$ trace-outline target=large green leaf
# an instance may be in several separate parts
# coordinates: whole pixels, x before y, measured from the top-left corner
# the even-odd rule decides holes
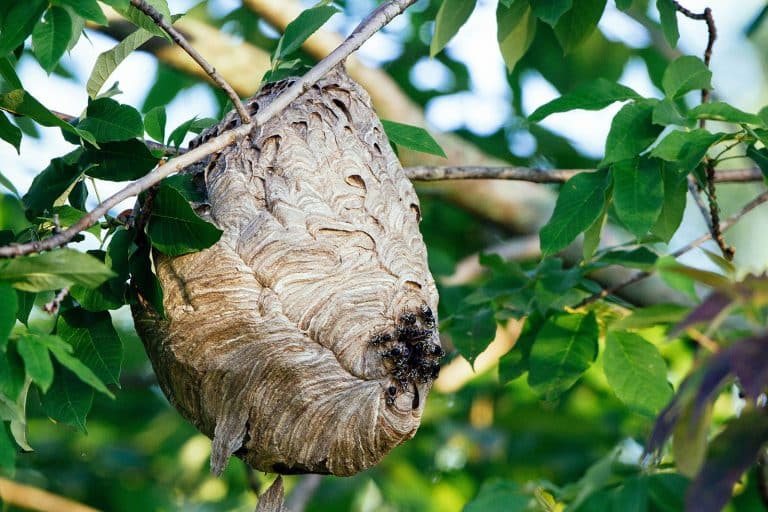
[[[46,346],[58,362],[73,373],[84,383],[114,399],[114,396],[95,373],[79,359],[73,355],[73,347],[56,335],[44,334],[35,334],[38,341]]]
[[[686,174],[694,170],[704,157],[711,146],[721,141],[727,135],[722,133],[711,133],[704,129],[696,129],[689,131],[675,130],[666,135],[652,151],[651,155],[671,163],[671,166]]]
[[[705,119],[721,121],[739,124],[765,125],[763,119],[759,116],[742,111],[722,101],[715,101],[699,105],[688,112],[688,117],[692,119]]]
[[[664,128],[652,122],[653,111],[659,100],[640,100],[626,104],[614,117],[606,140],[605,156],[600,165],[606,165],[624,160],[635,158],[653,143]]]
[[[147,244],[141,244],[136,250],[129,255],[128,264],[131,275],[132,290],[136,293],[140,294],[144,300],[146,300],[161,317],[165,318],[163,302],[163,292],[162,287],[158,279],[152,270],[151,251],[151,247]]]
[[[38,215],[52,208],[57,199],[63,195],[75,182],[81,176],[81,171],[77,163],[82,153],[80,148],[62,157],[53,159],[47,167],[35,177],[27,193],[23,198],[24,203],[33,213]]]
[[[11,343],[5,347],[5,351],[0,353],[0,397],[4,396],[15,402],[24,388],[25,375],[23,362],[18,353],[15,344]],[[5,420],[12,419],[0,413],[0,419]]]
[[[105,25],[109,22],[98,4],[97,0],[60,0],[60,2],[71,7],[73,11],[83,18],[94,22],[100,25]]]
[[[554,28],[555,34],[565,54],[570,53],[580,46],[595,30],[605,8],[606,0],[579,0],[577,6],[571,9],[562,16]]]
[[[466,360],[472,363],[479,354],[485,350],[496,334],[496,324],[493,311],[487,304],[482,306],[461,311],[452,316],[448,328],[457,349]]]
[[[679,37],[679,33],[676,8],[672,0],[656,0],[656,5],[660,15],[660,20],[662,31],[666,40],[672,48],[676,47]]]
[[[517,1],[507,8],[500,2],[497,8],[497,39],[502,56],[509,72],[513,71],[517,63],[527,51],[534,39],[537,23],[536,18],[527,2]]]
[[[166,109],[162,106],[157,106],[147,112],[144,117],[144,129],[149,136],[161,143],[165,140],[166,116]]]
[[[46,13],[43,22],[38,23],[33,30],[32,39],[34,53],[41,65],[48,73],[52,72],[67,49],[72,33],[73,26],[71,17],[66,9],[53,5]]]
[[[86,417],[91,408],[94,393],[92,388],[85,384],[60,364],[55,364],[54,380],[52,385],[45,394],[40,397],[43,410],[46,415],[57,422],[74,426],[82,432],[87,434],[86,425]]]
[[[17,449],[11,440],[11,436],[7,431],[4,423],[0,422],[0,469],[12,475],[12,469],[14,468]],[[0,498],[0,505],[4,504],[2,498]]]
[[[150,32],[154,35],[162,37],[170,40],[170,36],[163,30],[155,24],[153,20],[133,6],[126,3],[119,3],[115,2],[111,4],[117,11],[133,23],[139,27]],[[167,22],[171,22],[171,16],[167,0],[144,0],[151,6],[160,13]]]
[[[98,259],[86,254],[72,249],[62,248],[39,254],[24,256],[12,259],[0,260],[0,282],[6,282],[21,290],[34,292],[59,289],[75,284],[81,284],[85,286],[97,286],[114,274]]]
[[[294,20],[287,25],[275,51],[275,59],[282,60],[300,48],[303,43],[335,14],[340,10],[331,5],[320,5],[315,7],[305,10]]]
[[[154,34],[139,27],[138,29],[125,37],[111,49],[100,54],[97,58],[86,85],[86,90],[91,98],[95,98],[100,90],[113,72],[128,55],[151,38]]]
[[[524,512],[529,509],[528,505],[531,500],[529,494],[523,489],[513,482],[499,479],[492,479],[483,483],[479,491],[477,496],[466,504],[462,512]]]
[[[11,7],[7,11],[0,27],[0,57],[4,57],[24,42],[27,37],[32,33],[34,27],[38,22],[49,3],[45,0],[25,0],[11,3]]]
[[[18,154],[20,151],[20,145],[22,137],[22,133],[20,129],[12,123],[10,121],[4,113],[0,113],[0,138],[10,144],[16,149]]]
[[[523,328],[512,349],[500,358],[499,363],[499,378],[501,383],[504,384],[518,378],[528,371],[529,364],[530,352],[537,335],[542,322],[541,315],[535,313],[526,318]]]
[[[435,21],[435,30],[430,45],[430,56],[433,57],[439,53],[455,35],[463,24],[465,23],[474,9],[476,4],[476,0],[444,0],[440,6]]]
[[[590,366],[597,356],[598,327],[594,313],[590,311],[587,315],[579,314],[557,313],[545,321],[538,333],[530,353],[528,381],[529,385],[546,400],[554,400],[573,385]]]
[[[594,110],[600,110],[615,102],[642,98],[639,94],[630,88],[602,78],[598,78],[594,81],[581,85],[570,92],[540,107],[529,116],[530,122],[536,122],[541,120],[553,113],[570,111],[575,109]]]
[[[540,241],[542,253],[547,256],[559,251],[569,245],[580,233],[588,228],[595,222],[602,212],[610,182],[608,171],[604,169],[593,173],[586,172],[578,174],[567,181],[563,186],[558,196],[553,214],[547,223],[540,231]]]
[[[16,322],[18,307],[18,300],[16,292],[9,283],[0,281],[0,353],[4,350],[8,337]]]
[[[155,248],[170,256],[176,256],[204,249],[216,243],[221,236],[222,231],[212,224],[201,219],[192,209],[189,204],[177,190],[168,186],[160,186],[153,201],[152,211],[147,228],[147,232]]]
[[[672,396],[672,389],[667,380],[667,366],[656,347],[638,334],[624,331],[609,331],[604,354],[604,371],[609,384],[619,398],[631,408],[643,414],[654,416],[668,403]]]
[[[88,149],[81,158],[81,165],[87,168],[86,174],[92,177],[109,181],[128,181],[135,180],[143,176],[157,165],[158,159],[147,148],[143,142],[135,139],[103,143],[100,149]]]
[[[121,339],[112,324],[109,312],[89,312],[79,308],[65,311],[60,317],[57,329],[59,336],[73,347],[74,355],[90,368],[99,379],[108,384],[115,384],[119,386],[119,379],[123,356],[123,347]]]
[[[86,115],[80,122],[78,127],[86,130],[93,134],[97,141],[104,142],[122,141],[141,136],[144,130],[142,119],[138,111],[129,105],[123,105],[110,98],[101,98],[90,101],[86,111]],[[102,146],[102,151],[110,149]]]
[[[26,335],[18,337],[17,348],[19,353],[24,362],[25,370],[27,375],[34,383],[38,385],[43,393],[48,390],[53,381],[54,371],[49,352],[47,347],[39,341],[38,337]]]
[[[658,219],[663,205],[664,198],[663,194],[664,190],[659,160],[648,158],[639,158],[615,163],[611,168],[614,186],[613,193],[614,205],[617,216],[630,232],[639,238],[646,234]]]
[[[659,102],[654,109],[652,117],[652,122],[663,126],[670,125],[677,125],[691,128],[695,125],[695,121],[688,118],[681,113],[675,101],[669,98],[665,98]]]
[[[760,169],[763,175],[763,178],[766,183],[768,183],[768,149],[764,148],[757,149],[753,143],[747,147],[746,153],[747,157],[751,158]]]
[[[95,138],[91,134],[84,130],[79,129],[59,118],[23,89],[16,89],[0,95],[0,110],[4,110],[13,114],[27,116],[43,126],[58,127],[97,146]]]
[[[686,93],[693,90],[700,89],[711,88],[711,83],[712,73],[699,58],[692,56],[682,56],[670,63],[664,73],[662,80],[662,86],[667,97],[674,99],[682,96]]]
[[[562,15],[566,13],[573,5],[573,0],[531,0],[531,4],[533,11],[537,18],[552,26],[556,24]]]
[[[422,128],[415,126],[384,120],[380,120],[387,136],[391,142],[412,150],[440,156],[445,158],[446,156],[443,150],[427,131]]]
[[[686,197],[687,189],[685,177],[680,175],[670,169],[665,168],[662,172],[662,177],[664,189],[664,201],[656,223],[650,230],[652,234],[658,237],[663,241],[668,243],[678,228],[682,220],[686,204]]]

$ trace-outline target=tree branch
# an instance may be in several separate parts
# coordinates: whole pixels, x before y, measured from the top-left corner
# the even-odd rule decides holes
[[[175,43],[185,51],[204,70],[214,83],[220,87],[228,96],[239,116],[243,124],[248,124],[251,120],[249,115],[242,104],[237,94],[230,85],[189,43],[182,34],[178,31],[169,23],[164,20],[162,14],[144,0],[130,0],[132,5],[152,19],[155,24],[169,34]]]
[[[285,502],[286,509],[291,512],[303,512],[310,500],[321,483],[323,475],[317,474],[308,474],[303,476],[299,482],[288,497]]]
[[[536,183],[564,183],[577,174],[584,172],[594,172],[594,169],[554,169],[548,170],[533,168],[510,166],[414,166],[403,168],[406,174],[412,181],[468,180],[485,179],[525,181]],[[725,183],[734,183],[757,182],[764,180],[760,168],[746,168],[715,172],[714,182]]]
[[[45,512],[54,510],[64,512],[99,512],[95,509],[67,498],[66,498],[35,487],[15,482],[5,478],[0,477],[0,499],[4,502],[6,506],[17,506],[24,509]]]
[[[298,79],[253,118],[252,122],[227,131],[203,144],[161,165],[148,174],[124,188],[105,200],[69,228],[45,240],[0,247],[0,257],[18,256],[53,249],[71,241],[77,233],[83,231],[97,222],[99,218],[120,202],[138,194],[170,175],[213,153],[220,151],[263,124],[287,107],[297,98],[395,17],[417,0],[392,0],[381,5],[362,21],[348,38],[324,59],[319,62],[302,77]]]
[[[585,306],[615,293],[625,287],[640,281],[653,274],[643,271],[634,275],[627,280],[605,289],[584,299],[573,307],[577,308]],[[744,216],[758,206],[768,201],[768,191],[764,191],[747,204],[739,211],[721,223],[721,230],[726,231]],[[674,257],[678,257],[701,245],[705,242],[712,239],[712,233],[708,232],[670,254]]]

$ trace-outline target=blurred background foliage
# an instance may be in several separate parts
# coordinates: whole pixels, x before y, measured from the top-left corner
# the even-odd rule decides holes
[[[543,401],[522,378],[501,383],[492,357],[475,375],[462,370],[457,350],[450,352],[445,373],[430,396],[421,428],[414,439],[392,451],[377,467],[350,478],[324,477],[305,510],[312,511],[349,510],[357,511],[562,510],[551,496],[567,496],[576,510],[682,510],[682,493],[689,481],[675,473],[646,473],[638,463],[655,418],[632,411],[616,397],[602,372],[602,353],[581,380],[554,401]],[[706,36],[682,41],[678,50],[663,41],[654,2],[636,0],[624,15],[609,2],[609,14],[584,43],[565,56],[552,28],[540,22],[530,48],[511,73],[503,74],[503,121],[493,124],[469,119],[473,98],[482,95],[484,76],[456,43],[430,61],[426,55],[440,2],[421,0],[362,55],[366,62],[385,70],[410,99],[423,108],[436,129],[449,129],[493,157],[518,165],[562,169],[595,168],[601,156],[554,125],[529,125],[530,103],[542,104],[541,79],[561,93],[600,77],[610,80],[626,79],[660,89],[663,70],[681,52],[701,54]],[[17,455],[14,480],[43,488],[103,510],[252,510],[256,503],[254,488],[265,490],[273,476],[249,472],[239,460],[233,460],[220,480],[208,473],[209,442],[171,408],[154,382],[150,365],[125,308],[113,312],[113,319],[124,345],[123,377],[115,401],[96,393],[87,424],[87,435],[47,420],[34,390],[28,404],[29,440],[35,451]],[[463,298],[483,284],[482,278],[459,286],[448,286],[440,279],[451,275],[462,260],[524,233],[466,210],[430,184],[417,187],[422,202],[422,231],[429,250],[430,266],[440,285],[440,317],[447,318],[456,312]],[[212,1],[171,10],[189,10],[185,16],[271,52],[279,34],[250,7],[235,1]],[[749,61],[759,79],[731,99],[742,108],[755,110],[767,101],[764,72],[768,26],[761,21],[766,10],[760,1],[728,8],[751,11],[742,16],[747,22],[721,31],[722,44],[752,45],[759,57]],[[144,79],[151,86],[135,106],[143,112],[172,102],[186,91],[211,98],[214,111],[197,113],[187,104],[187,115],[220,117],[229,107],[222,92],[162,61]],[[665,325],[643,331],[665,357],[675,389],[690,368],[699,346],[688,338],[665,341]],[[728,237],[737,248],[738,271],[765,270],[765,239],[754,235],[767,214],[762,210]],[[757,484],[761,477],[754,471],[739,482],[728,511],[762,510]],[[335,29],[345,32],[375,5],[371,1],[338,2],[344,11],[332,21]],[[732,212],[758,189],[758,185],[728,185],[720,188],[724,213]],[[740,405],[738,395],[726,392],[716,400],[713,413],[715,429]],[[0,221],[5,229],[15,229],[20,215],[12,196],[2,197]],[[55,76],[83,87],[83,77],[66,58],[53,72]],[[521,329],[514,319],[495,333],[497,343],[510,347]],[[702,221],[689,211],[681,229],[683,241],[703,232]],[[40,294],[31,322],[43,328],[52,321],[40,308],[53,294]],[[86,30],[96,38],[102,33],[121,37],[119,24]],[[642,37],[615,37],[627,25],[617,17],[627,17]],[[606,127],[578,126],[586,138],[600,138]],[[287,494],[305,477],[290,476],[286,478]],[[24,133],[35,136],[36,126],[17,120]],[[537,263],[534,257],[520,261],[521,269],[532,270]],[[479,9],[493,12],[495,2],[479,0]],[[316,61],[312,55],[301,50],[298,57],[308,65]],[[609,482],[617,483],[605,496],[597,492]],[[735,94],[725,86],[716,95]],[[462,111],[452,119],[444,110]],[[158,53],[152,42],[142,49]],[[21,59],[34,59],[27,48]],[[3,510],[17,510],[6,502]]]

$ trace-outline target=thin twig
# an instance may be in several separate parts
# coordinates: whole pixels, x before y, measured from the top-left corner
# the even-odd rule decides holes
[[[706,159],[705,164],[705,168],[707,180],[707,192],[711,221],[711,233],[713,238],[717,244],[726,260],[732,261],[736,250],[726,242],[723,235],[719,215],[719,207],[716,194],[716,188],[714,182],[715,171],[714,166],[711,160]]]
[[[250,124],[245,124],[227,131],[203,144],[157,167],[153,171],[119,191],[102,202],[95,208],[66,230],[45,240],[0,247],[0,257],[18,256],[52,249],[68,242],[78,233],[95,224],[99,218],[120,202],[138,194],[170,175],[206,157],[223,149],[263,124],[286,108],[297,98],[395,17],[417,0],[391,0],[375,9],[368,17],[364,19],[347,39],[324,59],[319,62],[303,76],[296,81],[255,116]]]
[[[643,271],[636,274],[626,280],[611,287],[607,288],[584,299],[573,307],[576,308],[582,307],[613,294],[627,286],[638,282],[650,276],[650,272]],[[744,216],[758,206],[768,201],[768,191],[764,191],[747,204],[738,212],[734,214],[721,223],[721,230],[726,231]],[[670,254],[675,258],[680,256],[699,246],[705,242],[712,239],[712,232],[707,232],[698,238],[679,248]]]
[[[206,72],[213,82],[221,88],[229,98],[238,114],[243,124],[248,124],[251,120],[249,114],[245,109],[237,94],[231,86],[191,45],[182,34],[169,23],[163,19],[163,15],[150,5],[144,0],[131,0],[131,5],[145,14],[152,19],[155,24],[169,34],[175,43],[180,47]]]
[[[323,475],[315,474],[307,474],[301,478],[299,482],[285,501],[286,509],[291,512],[303,512],[312,497],[319,486]]]
[[[711,219],[709,215],[708,207],[704,202],[700,194],[700,188],[693,174],[688,174],[687,179],[687,185],[688,191],[701,214],[707,228],[711,231],[712,229]]]
[[[63,300],[65,299],[69,292],[69,289],[65,287],[61,289],[51,301],[47,303],[43,306],[43,310],[49,314],[53,315],[58,311],[60,307]]]
[[[491,179],[524,181],[536,183],[564,183],[569,179],[582,172],[594,172],[596,169],[555,169],[549,170],[533,168],[509,166],[492,167],[484,166],[414,166],[403,168],[409,180],[420,181],[458,180],[467,179]],[[763,180],[761,169],[751,168],[718,171],[715,175],[714,181],[720,183],[758,182]]]

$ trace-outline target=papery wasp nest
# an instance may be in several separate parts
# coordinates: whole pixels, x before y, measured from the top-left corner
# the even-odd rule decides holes
[[[313,472],[351,475],[375,464],[392,448],[415,435],[428,392],[437,375],[442,351],[437,332],[437,291],[427,265],[426,249],[418,229],[420,217],[419,201],[388,142],[367,93],[338,68],[316,84],[281,113],[242,140],[188,169],[207,194],[207,203],[195,205],[200,213],[224,231],[218,243],[206,250],[173,258],[156,255],[156,269],[164,291],[165,320],[142,300],[132,308],[137,326],[165,394],[184,417],[213,439],[212,470],[220,474],[232,453],[262,471],[285,473]],[[291,84],[290,80],[267,85],[246,105],[253,114]],[[190,148],[240,123],[236,114],[232,113],[190,144]]]

